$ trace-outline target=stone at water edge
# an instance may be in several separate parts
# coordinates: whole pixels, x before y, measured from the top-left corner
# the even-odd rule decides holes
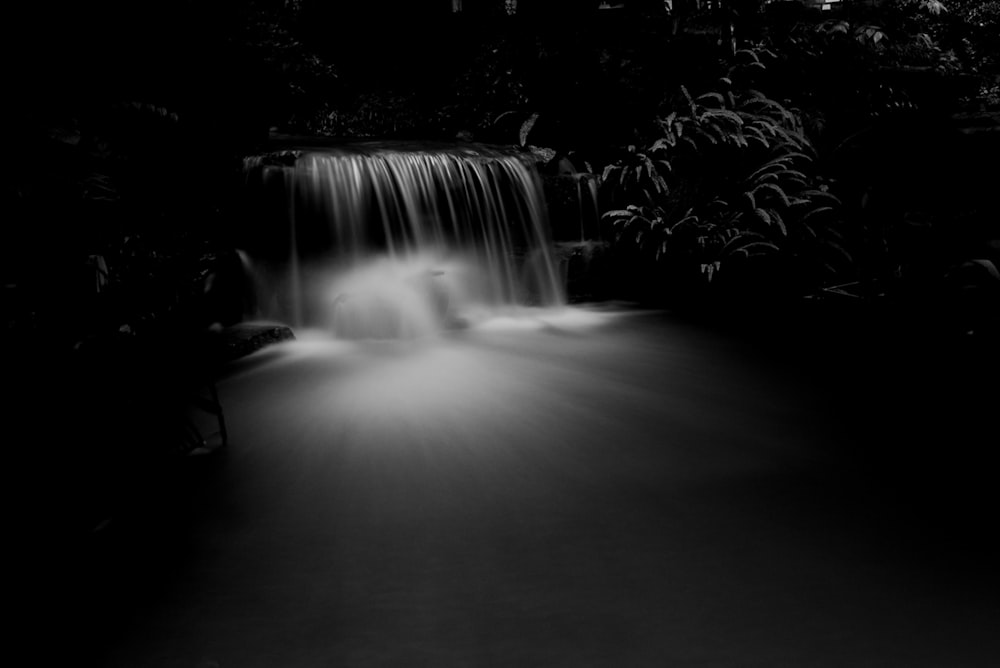
[[[290,327],[278,324],[258,323],[239,323],[223,329],[220,333],[225,360],[230,361],[248,355],[269,345],[295,339],[295,335]]]

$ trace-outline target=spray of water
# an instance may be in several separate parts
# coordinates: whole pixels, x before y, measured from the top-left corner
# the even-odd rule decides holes
[[[511,152],[485,147],[401,149],[372,144],[302,153],[290,164],[264,167],[259,159],[248,161],[248,168],[261,170],[264,184],[281,193],[286,200],[289,258],[264,279],[272,296],[262,300],[264,317],[289,321],[297,327],[320,327],[345,338],[405,338],[431,335],[527,306],[561,306],[566,300],[551,251],[547,215],[539,177],[533,167]]]

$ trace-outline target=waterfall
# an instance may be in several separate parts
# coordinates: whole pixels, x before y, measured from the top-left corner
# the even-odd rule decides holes
[[[362,144],[343,148],[286,152],[273,159],[260,155],[246,160],[247,175],[281,204],[260,207],[263,218],[280,218],[285,241],[275,239],[250,253],[267,259],[254,265],[268,268],[260,277],[262,317],[284,320],[295,326],[325,328],[339,336],[353,338],[389,338],[419,336],[469,324],[493,314],[532,305],[549,306],[564,304],[563,287],[552,254],[547,212],[539,177],[533,166],[511,151],[487,147],[393,147],[382,144]],[[284,257],[274,257],[279,247]]]

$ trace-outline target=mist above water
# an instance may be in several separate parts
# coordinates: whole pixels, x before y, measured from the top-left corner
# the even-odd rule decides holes
[[[288,256],[283,260],[255,264],[260,317],[285,321],[297,327],[318,327],[344,338],[405,338],[430,335],[524,305],[558,306],[566,300],[551,250],[546,209],[537,172],[518,155],[492,148],[408,148],[404,151],[375,144],[301,153],[290,165],[263,165],[261,159],[248,160],[248,169],[261,171],[262,182],[285,198],[286,219],[274,223],[288,225]]]
[[[603,665],[690,665],[691,656],[705,656],[704,664],[729,665],[733,656],[775,666],[859,665],[916,651],[930,659],[912,665],[986,665],[952,660],[957,652],[985,656],[996,648],[994,628],[995,577],[962,554],[960,571],[978,573],[974,587],[941,584],[958,571],[935,563],[960,549],[939,512],[941,475],[925,497],[894,486],[892,476],[862,477],[855,467],[878,449],[874,434],[837,426],[843,415],[805,370],[787,367],[729,337],[661,314],[605,307],[525,308],[434,337],[347,341],[319,328],[245,358],[220,385],[233,433],[223,503],[211,512],[192,552],[200,555],[163,611],[113,665],[135,665],[128,658],[200,652],[224,664],[265,665],[254,657],[277,657],[286,665],[430,665],[585,665],[597,656]],[[935,629],[914,637],[912,628]]]
[[[908,665],[987,665],[975,658],[997,655],[995,551],[976,562],[964,548],[988,521],[969,522],[975,531],[954,531],[967,474],[949,481],[935,447],[916,466],[921,438],[955,447],[955,411],[945,412],[909,356],[900,366],[824,363],[802,329],[774,328],[781,346],[766,347],[662,314],[611,305],[566,306],[554,277],[535,174],[512,157],[447,152],[387,153],[311,153],[265,174],[285,197],[291,251],[278,262],[250,257],[260,279],[262,315],[294,323],[296,337],[235,361],[218,384],[233,442],[197,506],[195,525],[182,543],[188,561],[169,585],[120,610],[144,609],[103,665],[243,665],[679,665],[868,665],[915,657]],[[912,412],[922,419],[906,432],[899,425]]]

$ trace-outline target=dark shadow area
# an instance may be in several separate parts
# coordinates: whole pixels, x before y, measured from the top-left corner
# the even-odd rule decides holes
[[[94,3],[20,4],[9,10],[8,76],[2,83],[9,161],[0,189],[3,336],[9,520],[18,632],[42,662],[64,665],[294,665],[299,646],[344,665],[585,664],[584,648],[624,666],[666,656],[674,664],[839,665],[790,641],[784,655],[763,631],[785,625],[849,662],[899,659],[907,632],[925,640],[926,657],[903,656],[899,665],[978,665],[971,653],[991,643],[978,629],[996,619],[997,380],[1000,369],[1000,170],[1000,60],[996,3],[936,2],[719,2],[517,2],[406,2],[271,1],[140,3],[110,0]],[[496,146],[528,167],[570,304],[631,313],[605,329],[538,319],[514,332],[455,319],[426,363],[409,349],[296,349],[287,323],[256,321],[266,309],[256,270],[270,261],[283,278],[294,250],[315,260],[337,234],[305,185],[289,199],[281,170],[308,154],[377,141],[401,153]],[[203,410],[206,387],[215,391],[234,437],[228,447],[203,448],[223,423]],[[370,236],[383,245],[406,230],[382,208]],[[283,224],[294,208],[317,227],[296,239]],[[934,608],[957,615],[943,631],[930,631]],[[845,627],[843,647],[820,628]]]

